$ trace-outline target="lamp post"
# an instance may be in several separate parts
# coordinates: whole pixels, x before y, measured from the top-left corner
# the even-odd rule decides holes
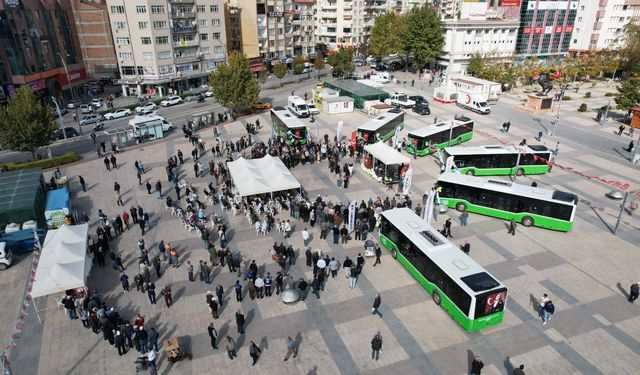
[[[57,53],[61,60],[65,71],[67,82],[67,83],[70,87],[71,94],[73,105],[74,103],[74,108],[76,116],[76,120],[78,123],[78,127],[80,131],[80,134],[83,135],[82,127],[81,126],[79,122],[80,120],[78,113],[78,104],[75,99],[75,96],[73,88],[71,86],[70,77],[69,79],[69,74],[66,62],[62,55],[59,53]],[[63,132],[64,134],[64,130],[63,128]]]
[[[65,140],[67,139],[66,132],[64,126],[64,120],[58,103],[57,102],[56,98],[52,97],[52,101],[56,108],[57,113],[58,115],[60,128],[63,134],[63,136]]]

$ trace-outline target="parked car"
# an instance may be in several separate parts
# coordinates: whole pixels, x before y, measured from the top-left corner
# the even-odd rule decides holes
[[[375,69],[377,71],[384,71],[389,69],[389,66],[384,63],[380,62],[376,64]]]
[[[210,90],[206,90],[208,91],[204,92],[204,95],[207,97],[211,97],[213,96],[213,92]]]
[[[93,124],[104,120],[103,116],[99,114],[92,114],[82,118],[80,121],[81,126]]]
[[[58,111],[54,105],[53,107],[51,107],[53,115],[56,119],[58,116]],[[64,115],[67,113],[67,109],[65,107],[61,107],[59,108],[60,112],[60,115]]]
[[[344,77],[346,79],[351,79],[356,80],[361,79],[360,75],[358,73],[352,72],[351,73],[347,73]]]
[[[92,107],[90,105],[86,104],[82,104],[81,106],[80,104],[80,110],[82,114],[87,114],[92,113]]]
[[[75,109],[77,105],[78,106],[79,106],[83,103],[79,100],[74,100],[76,101],[69,101],[66,106],[69,109]]]
[[[332,77],[342,77],[343,75],[343,73],[341,72],[337,72],[339,71],[332,70]]]
[[[412,109],[414,113],[415,112],[421,115],[430,115],[430,110],[429,105],[426,101],[422,101],[420,102],[416,102],[416,103]]]
[[[171,96],[166,99],[162,101],[161,101],[160,105],[164,107],[166,107],[182,103],[182,98],[179,96]]]
[[[427,99],[420,95],[416,95],[412,96],[409,96],[409,99],[415,101],[417,103],[424,102],[428,104],[428,103]]]
[[[267,109],[271,109],[271,105],[269,103],[261,102],[256,102],[250,107],[254,110],[260,110]]]
[[[320,110],[313,104],[307,104],[308,109],[311,115],[318,115],[320,114]]]
[[[132,113],[130,109],[126,109],[122,108],[121,109],[117,109],[104,115],[105,120],[112,120],[112,119],[125,117],[131,115]]]
[[[356,67],[361,67],[365,65],[365,61],[360,59],[355,59],[354,58],[353,63]]]
[[[134,109],[136,113],[141,114],[143,114],[143,111],[149,111],[149,110],[153,112],[154,111],[157,109],[157,105],[155,103],[151,102],[147,102],[140,105]]]
[[[92,100],[91,105],[97,109],[98,108],[102,107],[103,103],[103,99],[101,98],[95,98],[93,99]]]
[[[71,127],[65,127],[64,129],[64,133],[66,133],[66,138],[70,138],[78,136],[78,133],[75,128]],[[53,134],[52,137],[53,140],[60,140],[65,138],[62,129],[56,129]]]

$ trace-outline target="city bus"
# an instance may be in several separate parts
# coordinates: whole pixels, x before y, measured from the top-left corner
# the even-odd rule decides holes
[[[365,141],[365,144],[371,144],[380,141],[385,142],[394,135],[397,128],[402,129],[404,128],[404,112],[391,110],[383,113],[374,118],[357,128],[357,136]]]
[[[462,174],[484,176],[507,175],[544,174],[549,172],[549,162],[551,158],[551,151],[543,145],[516,146],[500,145],[486,145],[488,146],[466,147],[448,147],[444,149],[445,157],[445,161],[449,156],[453,156],[453,163]]]
[[[458,210],[481,214],[507,220],[513,219],[527,227],[533,226],[560,231],[568,232],[572,229],[578,198],[575,194],[517,184],[509,181],[465,175],[456,173],[444,173],[439,176],[437,184],[440,190],[439,197],[442,204]]]
[[[275,107],[271,109],[271,120],[275,135],[286,137],[287,143],[291,145],[297,141],[300,144],[306,144],[307,140],[307,130],[305,124],[283,107]]]
[[[441,149],[468,141],[472,138],[474,123],[470,118],[463,116],[457,116],[454,120],[441,122],[421,129],[410,131],[408,135],[409,139],[407,143],[406,150],[409,154],[413,154],[415,149],[416,156],[426,156],[436,151],[436,149]]]
[[[398,260],[418,282],[432,297],[434,302],[439,305],[459,324],[467,331],[472,332],[496,325],[503,321],[508,289],[471,258],[444,237],[409,208],[396,208],[382,212],[381,216],[379,240],[390,252],[394,259]]]

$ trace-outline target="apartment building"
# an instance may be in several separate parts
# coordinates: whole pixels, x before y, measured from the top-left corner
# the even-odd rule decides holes
[[[226,61],[226,37],[224,5],[222,0],[107,0],[112,31],[121,79],[123,95],[152,95],[162,96],[201,86],[206,83],[209,72]]]
[[[569,50],[577,11],[579,7],[579,0],[522,0],[520,16],[520,25],[516,47],[516,53],[521,57],[535,56],[542,58],[553,56],[566,56]],[[591,6],[599,0],[590,0],[588,6]]]
[[[442,19],[449,19],[462,18],[458,16],[459,10],[462,0],[434,0],[433,3],[436,7],[441,18]]]
[[[28,1],[6,0],[0,3],[0,40],[2,44],[0,51],[0,101],[5,101],[7,96],[12,96],[18,86],[29,85],[39,97],[71,97],[71,89],[83,94],[84,89],[83,85],[87,76],[83,63],[81,49],[70,0],[46,1]]]
[[[640,0],[579,0],[574,27],[571,38],[569,50],[573,55],[610,48],[614,48],[620,45],[623,41],[622,30],[625,25],[630,22],[638,22],[640,19]]]
[[[106,0],[72,0],[71,3],[75,19],[76,28],[78,32],[83,59],[88,76],[96,79],[104,76],[115,77],[118,69],[113,37],[112,37],[108,11]]]

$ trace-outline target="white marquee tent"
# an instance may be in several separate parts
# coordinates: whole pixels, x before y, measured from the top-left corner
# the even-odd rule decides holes
[[[298,189],[302,186],[286,167],[279,158],[267,155],[259,159],[250,159],[240,158],[227,164],[234,184],[238,193],[241,197],[274,192],[294,189]]]
[[[396,183],[400,181],[405,170],[410,166],[411,159],[396,150],[392,147],[383,142],[378,142],[364,146],[364,161],[361,165],[362,169],[376,180],[388,184]]]
[[[381,161],[384,165],[403,164],[407,165],[410,164],[411,159],[396,150],[390,146],[383,142],[379,142],[367,145],[364,147],[364,151],[372,155],[375,159]]]

